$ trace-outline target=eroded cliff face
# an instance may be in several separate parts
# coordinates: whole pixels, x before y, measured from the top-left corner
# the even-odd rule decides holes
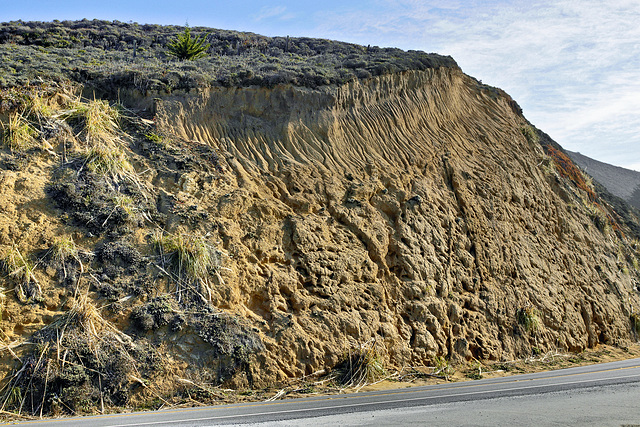
[[[634,338],[629,316],[637,305],[635,256],[622,233],[592,219],[606,214],[606,206],[596,204],[567,179],[560,176],[541,145],[522,136],[527,124],[513,101],[503,93],[483,86],[454,68],[420,72],[408,72],[317,90],[283,87],[271,89],[218,89],[188,96],[162,97],[155,106],[158,127],[183,139],[213,145],[221,155],[223,172],[218,177],[184,174],[178,197],[207,211],[228,257],[223,281],[212,303],[254,322],[267,349],[262,357],[268,377],[280,380],[335,366],[348,348],[372,340],[382,343],[390,364],[429,364],[434,358],[507,360],[554,348],[576,351],[602,343],[619,344]]]
[[[48,99],[64,111],[42,119],[43,148],[23,153],[1,150],[0,248],[4,275],[3,321],[4,401],[7,408],[23,408],[25,401],[50,413],[84,411],[102,406],[147,405],[206,394],[206,399],[223,398],[203,383],[260,388],[336,367],[352,351],[367,345],[390,367],[432,365],[435,360],[509,360],[551,350],[578,351],[604,343],[623,346],[635,339],[639,308],[637,244],[615,213],[553,147],[541,145],[515,102],[502,91],[483,85],[453,67],[361,79],[339,87],[216,88],[187,94],[119,94],[133,108],[153,108],[153,120],[130,120],[109,146],[127,168],[126,173],[102,175],[88,169],[90,161],[76,119],[62,120],[69,107],[60,95]],[[187,280],[171,261],[178,239],[197,249],[215,247],[216,265],[202,268],[210,276]]]

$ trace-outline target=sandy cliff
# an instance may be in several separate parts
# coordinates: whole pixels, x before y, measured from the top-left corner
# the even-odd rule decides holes
[[[155,126],[132,134],[126,150],[139,181],[110,186],[45,154],[15,171],[15,158],[5,152],[2,179],[3,247],[20,246],[26,254],[48,250],[56,235],[72,235],[87,254],[81,263],[71,263],[75,276],[52,267],[37,271],[45,302],[25,306],[10,294],[6,297],[3,327],[7,342],[19,342],[78,307],[73,284],[82,283],[116,340],[127,343],[129,354],[145,354],[143,344],[160,350],[154,357],[166,360],[162,372],[151,361],[112,388],[128,393],[108,395],[112,405],[125,404],[136,392],[153,399],[150,389],[172,394],[190,378],[250,387],[271,385],[337,366],[350,350],[369,343],[387,366],[430,365],[439,357],[459,362],[471,359],[508,360],[553,349],[577,351],[603,343],[622,345],[637,338],[631,316],[639,310],[637,246],[612,209],[565,173],[558,154],[539,144],[512,98],[463,74],[458,68],[411,71],[315,89],[284,86],[269,88],[213,88],[185,94],[120,94],[129,105],[153,111]],[[202,236],[219,250],[221,265],[207,290],[206,303],[187,299],[150,242],[152,233],[161,229],[173,235],[186,232]],[[88,373],[86,380],[69,380],[58,362],[59,387],[86,387],[99,381]],[[135,199],[136,209],[128,213],[114,205],[119,193]],[[165,146],[142,138],[143,134],[165,135],[173,142]],[[39,333],[39,342],[50,342],[52,334]]]
[[[446,68],[423,72],[407,72],[320,90],[280,87],[273,89],[217,89],[194,96],[161,98],[155,106],[158,126],[187,140],[196,140],[216,147],[224,158],[230,186],[209,187],[196,176],[187,197],[205,201],[219,225],[217,232],[230,253],[228,285],[235,292],[220,295],[215,303],[240,312],[246,317],[264,321],[260,327],[270,360],[276,361],[282,375],[300,375],[337,364],[345,348],[373,338],[382,342],[393,364],[427,363],[437,355],[456,358],[509,359],[540,349],[561,348],[577,351],[600,342],[615,343],[632,338],[629,317],[638,298],[633,286],[638,272],[628,265],[625,243],[608,227],[597,228],[593,211],[604,210],[559,174],[541,146],[526,139],[520,129],[527,125],[508,96],[485,88],[458,70]],[[527,309],[538,316],[539,326],[526,331],[517,318]]]

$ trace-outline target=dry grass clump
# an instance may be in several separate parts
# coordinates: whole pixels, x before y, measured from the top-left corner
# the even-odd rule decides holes
[[[59,110],[77,101],[73,94],[77,89],[71,85],[43,84],[26,85],[19,88],[0,89],[0,111],[7,113],[8,119],[6,123],[2,123],[3,133],[3,144],[15,151],[23,151],[38,146],[39,138],[46,149],[51,148],[46,141],[47,135],[59,130],[60,119],[63,114]]]
[[[49,99],[45,96],[35,91],[31,91],[33,92],[28,93],[25,104],[29,116],[33,117],[40,120],[45,118],[49,118],[53,116],[56,108],[55,104],[51,103]]]
[[[119,129],[118,122],[120,115],[117,109],[112,106],[105,100],[98,100],[94,99],[87,102],[76,101],[72,108],[68,113],[68,117],[80,119],[82,123],[82,132],[86,144],[91,145],[112,143],[119,139],[118,132]]]
[[[336,368],[338,382],[345,387],[363,387],[364,385],[372,383],[382,378],[386,373],[382,357],[376,346],[376,342],[373,340],[361,345],[354,350],[350,350],[345,359]]]
[[[104,100],[96,99],[86,102],[76,100],[71,107],[65,114],[71,121],[77,120],[80,124],[80,130],[79,135],[83,141],[82,154],[85,160],[85,165],[91,172],[118,180],[125,178],[129,178],[135,181],[135,171],[124,150],[118,122],[120,115],[117,109]]]
[[[2,269],[8,276],[13,278],[17,283],[15,290],[18,300],[23,303],[27,303],[41,300],[42,294],[42,290],[34,274],[35,267],[27,258],[26,259],[15,245],[0,255],[0,265]]]
[[[517,322],[524,326],[525,331],[534,333],[540,330],[542,326],[542,323],[539,317],[539,313],[536,309],[531,306],[526,306],[526,307],[518,309],[517,314]]]
[[[71,236],[59,236],[54,241],[49,252],[51,260],[55,265],[62,268],[64,274],[64,278],[67,278],[68,274],[67,269],[67,265],[71,262],[75,261],[79,265],[81,270],[83,270],[83,266],[80,259],[78,247]]]
[[[9,113],[7,122],[2,124],[2,143],[13,151],[24,151],[38,146],[38,138],[42,135],[42,146],[51,152],[52,146],[45,140],[47,135],[69,124],[75,129],[80,155],[84,160],[83,167],[96,174],[106,176],[117,181],[125,178],[137,182],[135,171],[126,154],[119,125],[120,114],[117,108],[111,105],[105,100],[95,100],[84,101],[63,91],[57,94],[57,101],[52,99],[53,95],[44,95],[34,89],[15,96],[15,110]]]
[[[9,113],[9,117],[6,123],[2,122],[2,144],[7,147],[12,151],[24,151],[37,146],[37,141],[38,131],[28,121],[24,113],[16,112]]]
[[[24,151],[38,147],[56,156],[55,147],[60,147],[65,163],[67,158],[68,143],[81,161],[80,171],[85,169],[93,173],[107,178],[115,185],[125,179],[140,186],[138,178],[127,154],[125,135],[119,128],[121,116],[118,108],[101,99],[85,100],[76,95],[73,87],[62,86],[57,88],[32,86],[22,89],[0,90],[0,110],[7,111],[6,118],[0,124],[2,132],[1,143],[13,151]]]
[[[88,147],[84,152],[86,166],[90,171],[99,175],[108,176],[117,180],[123,178],[132,177],[135,172],[124,151],[121,147],[115,144],[97,143]]]
[[[142,382],[145,375],[146,359],[154,354],[133,343],[132,339],[102,317],[100,311],[92,302],[88,295],[84,294],[74,300],[70,310],[36,333],[31,340],[35,345],[35,350],[23,358],[21,367],[14,372],[0,392],[0,410],[39,415],[48,414],[52,415],[104,412],[106,406],[126,404],[131,391]]]
[[[58,116],[67,120],[78,130],[78,136],[81,142],[81,154],[84,158],[84,166],[90,171],[99,175],[107,176],[115,180],[119,180],[123,178],[130,178],[135,181],[135,171],[128,159],[124,149],[118,122],[120,117],[118,109],[111,105],[105,100],[96,99],[85,102],[79,99],[75,99],[70,104],[70,108],[59,113]]]
[[[89,336],[92,344],[101,341],[106,335],[115,334],[117,341],[121,342],[130,341],[130,338],[102,317],[99,310],[91,301],[87,294],[84,294],[75,299],[72,308],[65,314],[49,325],[48,328],[58,329],[61,334],[64,334],[66,330],[73,329],[82,331],[84,335]]]
[[[192,291],[205,301],[211,301],[212,289],[211,275],[215,275],[221,281],[219,273],[221,266],[221,252],[205,240],[205,236],[182,231],[174,234],[157,233],[152,236],[154,245],[161,256],[163,261],[169,264],[172,276],[178,284],[177,293],[179,302],[183,291]]]

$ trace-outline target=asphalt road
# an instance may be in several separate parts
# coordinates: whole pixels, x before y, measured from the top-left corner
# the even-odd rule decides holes
[[[139,413],[123,414],[17,423],[12,425],[107,427],[150,426],[200,426],[249,424],[259,426],[318,425],[495,425],[509,423],[516,425],[569,425],[578,422],[583,425],[640,425],[640,358],[624,361],[501,378],[333,396],[325,396],[297,399]],[[593,410],[596,403],[603,406],[596,414]],[[483,411],[492,415],[485,419],[481,415]],[[548,414],[547,418],[534,418],[541,414]]]

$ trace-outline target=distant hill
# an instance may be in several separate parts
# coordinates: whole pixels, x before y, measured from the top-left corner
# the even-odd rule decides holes
[[[640,210],[640,172],[635,171],[612,165],[593,159],[576,152],[565,150],[569,157],[586,172],[613,194],[623,199]]]

